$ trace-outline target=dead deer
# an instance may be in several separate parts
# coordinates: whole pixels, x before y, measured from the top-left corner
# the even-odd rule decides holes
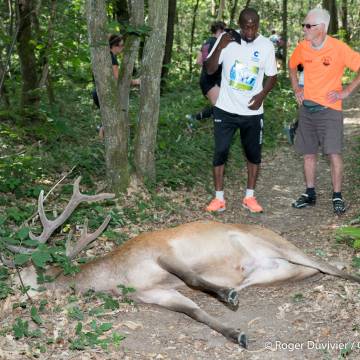
[[[176,290],[185,285],[213,295],[223,302],[236,308],[238,304],[238,291],[252,285],[269,285],[276,284],[289,280],[300,280],[318,273],[328,274],[360,283],[360,277],[348,274],[328,264],[311,259],[295,246],[273,231],[255,225],[226,224],[212,221],[201,221],[184,224],[173,228],[144,233],[133,238],[106,255],[81,266],[81,271],[70,278],[60,274],[54,282],[48,285],[52,288],[66,288],[72,285],[76,291],[83,292],[90,289],[122,295],[118,285],[130,286],[137,290],[132,295],[133,300],[140,302],[159,305],[173,311],[181,312],[219,332],[227,338],[243,347],[247,347],[247,337],[241,330],[230,327],[208,314],[190,299],[180,293]],[[50,225],[45,215],[41,198],[39,201],[39,211],[41,220],[44,225],[43,236],[39,236],[42,242],[54,231],[49,229]],[[22,275],[24,283],[36,288],[36,272],[31,268],[25,270]],[[67,253],[73,257],[90,242],[86,235],[81,240],[82,245]],[[99,194],[96,199],[109,198],[110,194]],[[73,210],[76,201],[72,199],[67,208]],[[58,227],[66,216],[60,215],[61,221],[55,220]],[[78,181],[75,186],[74,194],[78,192]],[[73,198],[79,199],[81,193]]]

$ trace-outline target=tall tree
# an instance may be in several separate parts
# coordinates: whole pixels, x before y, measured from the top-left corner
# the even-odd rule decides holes
[[[235,20],[235,15],[237,10],[238,4],[238,0],[234,0],[234,1],[231,8],[230,15],[230,22],[229,26],[231,27],[235,27],[233,26],[237,25],[237,20]]]
[[[286,72],[287,66],[287,53],[288,33],[288,27],[287,23],[288,15],[288,2],[287,0],[283,0],[282,3],[282,43],[279,45],[283,47],[282,56],[282,67]]]
[[[18,46],[18,50],[22,79],[21,108],[25,107],[31,109],[32,111],[36,111],[39,103],[40,98],[38,92],[38,79],[35,52],[35,42],[33,36],[33,24],[32,19],[35,15],[35,5],[33,0],[18,0],[18,13],[19,21],[17,38]]]
[[[196,2],[194,6],[192,22],[191,29],[190,38],[190,42],[189,61],[189,70],[190,74],[192,74],[193,66],[193,55],[194,39],[196,24],[196,19],[199,6],[199,0],[196,0]]]
[[[107,29],[106,0],[87,0],[86,5],[87,22],[92,66],[97,90],[101,108],[100,108],[105,134],[105,147],[106,171],[107,181],[112,191],[116,193],[123,191],[127,188],[129,181],[127,142],[123,143],[121,139],[127,139],[128,130],[124,121],[121,121],[120,115],[122,110],[120,104],[117,84],[114,78],[112,68],[107,37]]]
[[[134,31],[126,36],[125,44],[123,52],[123,56],[122,65],[120,69],[118,82],[119,100],[121,110],[119,114],[120,138],[121,148],[125,155],[128,156],[129,150],[129,99],[132,75],[139,50],[140,38]],[[135,30],[144,24],[144,0],[129,0],[129,25]],[[121,188],[126,189],[129,183],[129,174],[126,172],[122,181]],[[125,165],[125,160],[123,164]]]
[[[348,1],[346,0],[342,0],[341,3],[341,17],[342,29],[344,32],[344,37],[346,42],[349,42],[350,38],[350,34],[348,26]]]
[[[167,75],[169,70],[169,68],[171,61],[173,44],[174,36],[174,28],[176,17],[176,6],[177,0],[169,0],[168,17],[167,23],[166,40],[165,52],[164,55],[163,64],[161,76],[163,80]]]
[[[336,34],[338,31],[338,22],[337,9],[336,0],[323,0],[322,3],[323,8],[327,9],[329,11],[330,15],[330,21],[328,31],[329,34]]]
[[[219,21],[224,19],[224,15],[226,3],[225,0],[220,0],[220,2],[217,16],[217,20],[219,20]]]
[[[57,0],[51,0],[49,5],[50,7],[50,12],[48,21],[47,32],[47,36],[46,43],[43,49],[40,54],[40,61],[42,66],[42,70],[39,81],[39,88],[46,86],[49,102],[52,105],[55,101],[55,96],[53,91],[51,78],[50,73],[49,55],[52,49],[54,41],[54,32],[53,25],[57,11],[56,10]]]
[[[168,0],[149,1],[149,25],[151,29],[150,35],[146,40],[143,53],[140,98],[139,120],[135,142],[135,166],[138,177],[142,179],[146,179],[155,180],[155,152],[157,129],[160,101],[160,85],[162,61],[163,60],[166,36],[166,31],[168,12]]]
[[[128,1],[126,0],[113,0],[114,12],[115,15],[117,20],[120,24],[127,24],[129,20],[130,14],[129,16]]]

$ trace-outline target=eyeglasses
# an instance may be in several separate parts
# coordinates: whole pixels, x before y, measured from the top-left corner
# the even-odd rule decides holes
[[[320,25],[318,24],[310,24],[306,23],[308,24],[302,24],[302,27],[306,27],[308,29],[312,29],[310,28]]]

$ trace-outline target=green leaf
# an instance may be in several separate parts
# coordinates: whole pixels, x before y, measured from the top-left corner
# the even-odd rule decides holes
[[[39,242],[35,240],[27,239],[22,242],[24,246],[25,245],[31,247],[35,247],[39,245]]]
[[[297,303],[304,301],[304,297],[303,294],[299,293],[296,293],[295,295],[294,293],[293,300],[296,304]]]
[[[68,314],[70,318],[78,320],[82,320],[84,319],[84,315],[82,311],[77,307],[72,307],[74,308],[70,308]]]
[[[15,263],[16,265],[20,265],[20,266],[24,264],[29,260],[31,255],[29,254],[16,254],[14,258]]]
[[[349,236],[351,237],[360,239],[360,229],[359,227],[355,227],[347,226],[342,228],[337,231],[340,235],[344,235]]]
[[[16,321],[13,326],[13,331],[16,339],[20,339],[25,336],[25,337],[29,336],[29,332],[28,325],[29,325],[27,321],[23,321],[21,318],[17,318]]]
[[[45,310],[45,307],[48,303],[48,301],[44,299],[43,298],[40,302],[39,309],[40,313],[41,312]]]
[[[113,343],[115,346],[119,346],[122,340],[125,339],[125,336],[116,332],[113,332],[112,335],[112,339]]]
[[[27,238],[29,234],[29,229],[28,227],[24,227],[20,229],[16,234],[16,238],[20,240],[23,240]],[[36,246],[38,243],[39,242],[36,242]]]
[[[14,293],[13,289],[6,284],[5,282],[1,281],[0,282],[0,300],[7,298],[7,296]]]
[[[103,323],[97,328],[97,332],[101,334],[108,331],[112,328],[112,323]]]
[[[79,335],[82,331],[83,326],[81,322],[78,322],[76,326],[75,331],[76,335]]]
[[[360,270],[360,257],[353,257],[352,261],[352,265],[356,268],[359,268]]]
[[[321,249],[315,249],[315,253],[316,255],[321,257],[325,257],[326,255],[325,251],[324,251]]]
[[[356,239],[353,244],[353,248],[356,250],[359,250],[360,248],[360,239]]]
[[[45,268],[47,262],[50,262],[52,259],[49,251],[37,250],[31,254],[31,258],[35,265],[41,268]]]
[[[34,322],[38,325],[41,325],[43,322],[38,313],[38,311],[35,306],[32,306],[31,309],[31,317]]]
[[[0,280],[5,280],[9,277],[9,273],[7,269],[8,268],[2,267],[0,267]]]

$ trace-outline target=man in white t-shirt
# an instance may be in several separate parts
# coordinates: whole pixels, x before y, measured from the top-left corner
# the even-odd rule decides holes
[[[214,167],[214,173],[215,197],[206,208],[207,211],[222,211],[226,208],[225,204],[223,186],[224,167],[227,159],[232,138],[239,127],[241,141],[247,161],[248,176],[246,193],[242,203],[244,207],[253,212],[263,212],[262,208],[258,203],[254,195],[254,191],[261,161],[261,153],[263,118],[263,101],[275,84],[277,76],[277,71],[274,47],[270,40],[258,34],[259,22],[259,16],[253,8],[245,8],[240,14],[239,21],[241,41],[235,41],[236,37],[232,31],[226,32],[219,37],[207,59],[205,64],[208,74],[213,74],[221,63],[222,65],[222,76],[220,93],[214,109],[214,127],[215,147],[213,163]],[[266,78],[263,86],[264,74]]]

